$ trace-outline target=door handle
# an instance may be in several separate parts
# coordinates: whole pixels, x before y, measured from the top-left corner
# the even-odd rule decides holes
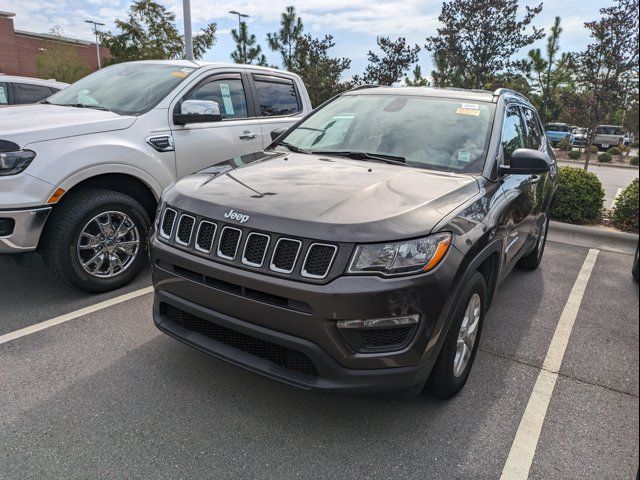
[[[257,136],[257,134],[249,131],[244,131],[239,137],[239,139],[244,140],[251,140],[256,138]]]

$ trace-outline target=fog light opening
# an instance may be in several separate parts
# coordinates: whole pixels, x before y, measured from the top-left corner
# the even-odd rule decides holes
[[[417,314],[413,315],[384,318],[353,320],[343,320],[336,323],[337,328],[344,329],[364,329],[402,326],[420,323],[421,315]]]

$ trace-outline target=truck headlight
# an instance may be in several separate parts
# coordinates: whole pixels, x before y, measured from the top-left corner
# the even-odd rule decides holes
[[[19,150],[18,151],[6,152],[0,152],[0,176],[4,176],[17,174],[26,169],[36,155],[32,150]]]
[[[446,231],[422,238],[404,241],[378,244],[366,244],[357,246],[348,270],[349,273],[380,273],[384,275],[395,275],[426,272],[431,270],[437,266],[445,256],[451,243],[452,235]]]

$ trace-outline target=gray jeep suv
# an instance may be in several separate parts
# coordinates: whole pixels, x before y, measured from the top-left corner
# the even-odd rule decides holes
[[[160,330],[194,347],[239,366],[301,388],[344,392],[421,391],[426,384],[437,396],[450,397],[463,387],[475,359],[485,314],[500,283],[517,264],[526,269],[537,269],[543,253],[556,178],[556,161],[535,110],[524,97],[510,90],[472,91],[420,88],[359,88],[333,98],[277,138],[266,151],[235,158],[182,179],[164,192],[150,244],[155,291],[154,320]]]

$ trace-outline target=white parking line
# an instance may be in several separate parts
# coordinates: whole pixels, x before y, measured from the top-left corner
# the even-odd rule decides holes
[[[611,203],[611,204],[610,208],[613,209],[615,205],[616,201],[622,192],[623,190],[623,188],[618,188],[616,193]]]
[[[30,334],[34,333],[71,320],[97,311],[135,298],[153,292],[153,287],[148,287],[125,294],[121,295],[87,307],[56,317],[52,319],[35,324],[0,336],[0,344],[2,344]]]
[[[586,257],[561,315],[542,367],[535,384],[517,431],[502,472],[501,480],[527,480],[531,467],[541,431],[562,362],[587,284],[599,253],[598,249],[590,249]]]

